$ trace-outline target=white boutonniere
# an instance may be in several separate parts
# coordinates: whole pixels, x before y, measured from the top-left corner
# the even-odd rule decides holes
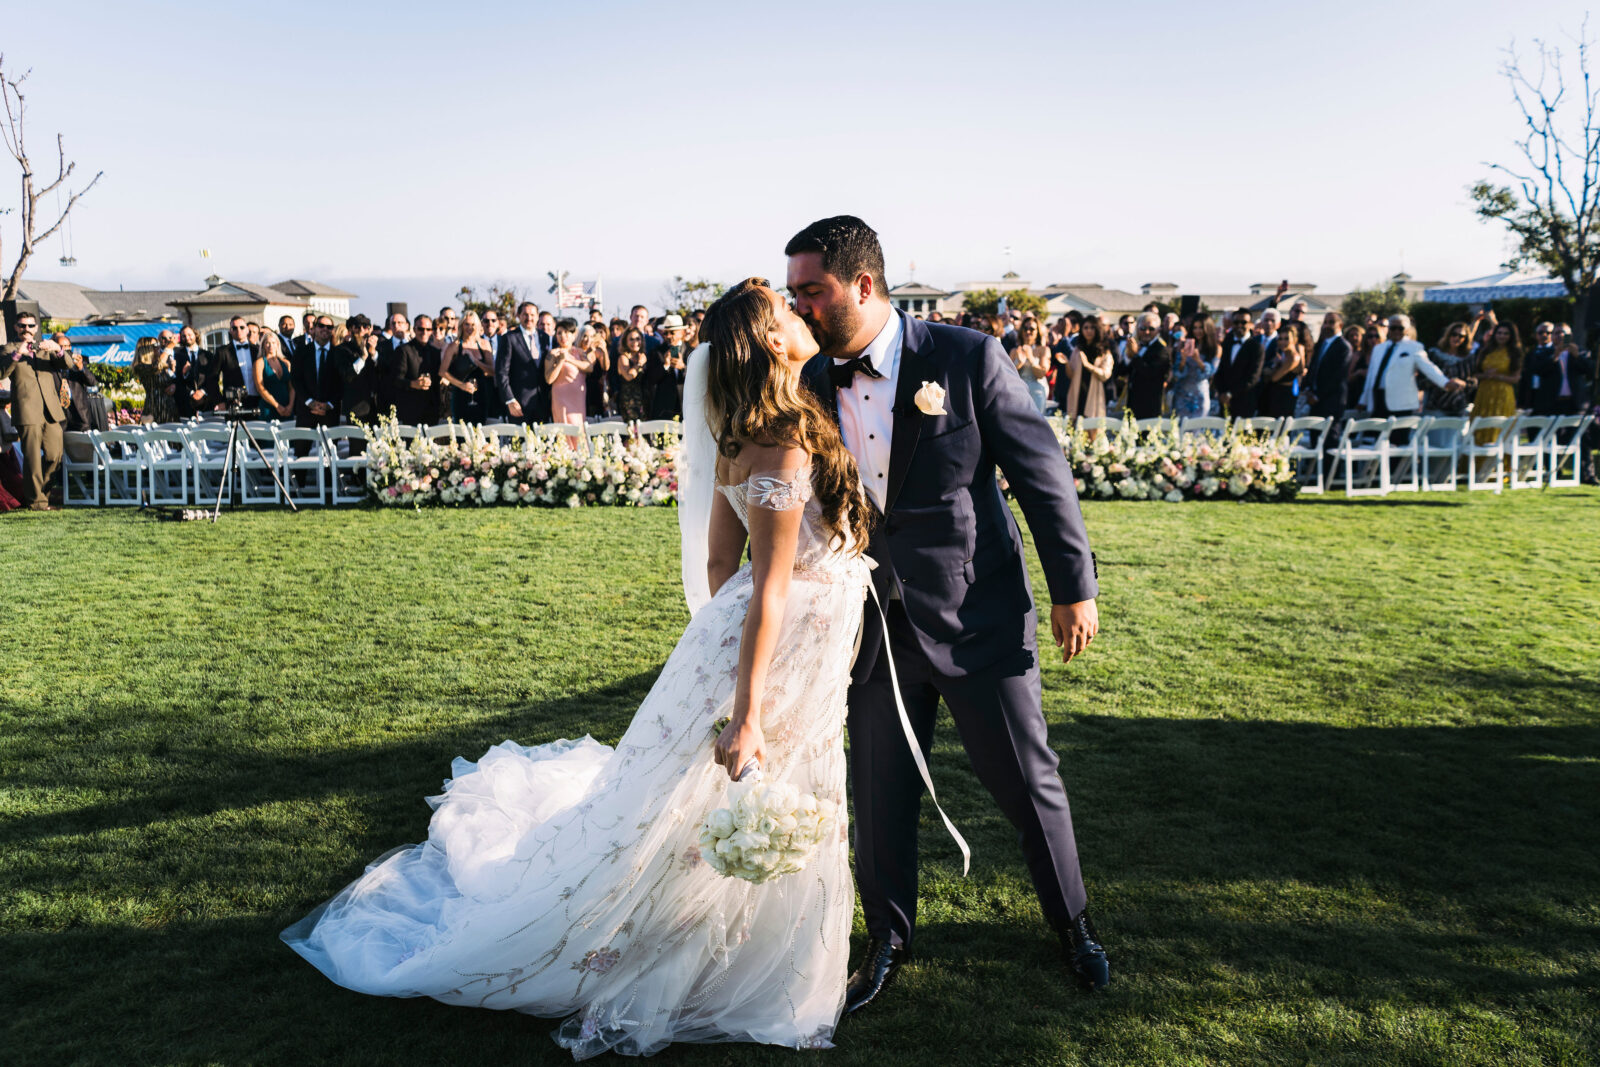
[[[924,414],[932,416],[938,416],[946,414],[943,404],[946,394],[946,390],[936,382],[924,381],[914,397],[914,401],[918,409]]]

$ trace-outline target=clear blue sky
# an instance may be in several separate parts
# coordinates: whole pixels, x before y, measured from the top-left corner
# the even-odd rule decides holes
[[[1000,275],[1010,245],[1015,269],[1036,283],[1169,281],[1213,291],[1288,275],[1339,290],[1405,270],[1453,281],[1494,270],[1507,249],[1502,234],[1472,217],[1465,190],[1491,158],[1507,158],[1517,122],[1497,67],[1510,40],[1577,33],[1584,9],[1545,0],[1420,0],[1272,5],[1257,3],[615,3],[59,3],[3,2],[7,67],[31,66],[31,138],[41,170],[58,129],[83,171],[107,173],[74,215],[75,269],[59,268],[55,241],[34,262],[30,276],[114,287],[196,286],[207,273],[266,283],[293,275],[349,285],[368,311],[392,297],[435,308],[463,281],[533,282],[554,267],[607,278],[607,304],[656,299],[672,273],[723,279],[783,271],[782,244],[796,228],[825,213],[856,212],[881,231],[894,283],[916,262],[918,280],[944,285]],[[15,217],[0,220],[6,270],[15,256]]]

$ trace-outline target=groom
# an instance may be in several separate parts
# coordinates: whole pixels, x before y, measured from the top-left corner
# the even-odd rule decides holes
[[[924,755],[930,750],[938,701],[943,696],[976,774],[1017,829],[1043,912],[1062,940],[1066,962],[1081,984],[1098,991],[1110,982],[1107,958],[1089,917],[1068,803],[1042,711],[1035,613],[1019,530],[995,480],[996,465],[1003,471],[1028,521],[1051,595],[1051,628],[1066,661],[1085,648],[1098,631],[1096,569],[1063,452],[999,342],[974,331],[914,319],[890,307],[878,234],[857,217],[839,216],[816,221],[789,240],[787,286],[822,350],[804,369],[808,385],[837,416],[845,444],[856,457],[866,491],[882,514],[869,547],[902,695]],[[900,722],[881,625],[870,605],[847,701],[858,883],[869,935],[866,957],[849,979],[845,1011],[854,1012],[877,999],[909,956],[917,906],[917,836],[922,780]]]

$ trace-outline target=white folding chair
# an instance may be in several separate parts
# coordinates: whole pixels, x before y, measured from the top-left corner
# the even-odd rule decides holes
[[[142,506],[146,503],[144,479],[147,473],[145,457],[140,434],[124,430],[92,431],[102,474],[102,502],[108,506]]]
[[[64,446],[60,468],[62,480],[62,498],[65,506],[87,505],[98,506],[101,500],[98,455],[92,435],[84,431],[68,431],[63,434]],[[10,447],[0,443],[0,448]]]
[[[1185,434],[1204,435],[1210,437],[1221,437],[1227,430],[1227,420],[1219,417],[1200,416],[1183,418],[1180,423],[1180,431]]]
[[[1422,491],[1456,490],[1459,466],[1469,421],[1466,417],[1436,416],[1431,418],[1425,431],[1421,433],[1418,464]]]
[[[1584,437],[1594,419],[1592,415],[1558,416],[1552,425],[1549,434],[1548,483],[1551,487],[1571,487],[1580,485],[1583,465]],[[1570,478],[1563,473],[1563,469],[1570,461],[1571,467]]]
[[[330,472],[332,505],[362,503],[367,497],[367,484],[368,458],[363,452],[352,447],[353,442],[369,440],[365,432],[360,426],[337,426],[321,428]]]
[[[1234,421],[1237,429],[1276,438],[1283,420],[1277,417],[1253,417],[1236,419]]]
[[[1388,424],[1388,419],[1351,419],[1345,423],[1335,454],[1340,471],[1346,496],[1381,496],[1387,493],[1387,487],[1383,484],[1384,450],[1382,445],[1383,433]]]
[[[1491,490],[1498,494],[1502,492],[1505,469],[1505,454],[1506,440],[1516,421],[1516,416],[1485,416],[1472,419],[1468,431],[1468,439],[1463,442],[1463,457],[1467,460],[1468,490]],[[1494,440],[1479,444],[1476,435],[1489,431],[1496,433]],[[1481,470],[1489,466],[1485,461],[1492,460],[1492,472],[1487,482],[1480,477]]]
[[[1320,494],[1326,491],[1323,456],[1327,438],[1332,428],[1333,420],[1325,417],[1303,417],[1286,420],[1282,433],[1289,443],[1289,457],[1295,468],[1302,492],[1309,494]],[[1226,421],[1220,418],[1202,420],[1220,424],[1225,427]],[[1309,481],[1305,471],[1308,466],[1314,475]]]
[[[236,467],[239,473],[240,501],[244,505],[277,503],[281,497],[275,478],[282,469],[282,446],[272,431],[258,432],[252,426],[250,438],[241,430],[236,440]]]
[[[453,440],[465,440],[468,435],[468,429],[464,424],[452,423],[447,423],[425,428],[419,428],[421,434],[431,441],[448,443]]]
[[[658,419],[656,420],[644,420],[637,422],[634,426],[634,433],[641,437],[654,436],[662,434],[671,434],[681,439],[683,428],[682,423],[677,420],[670,420]]]
[[[233,477],[229,477],[228,484],[222,485],[223,471],[227,463],[228,428],[208,425],[194,427],[184,432],[189,453],[195,504],[216,503],[220,486],[222,493],[220,501],[231,504],[233,497]]]
[[[1550,432],[1556,420],[1555,416],[1523,416],[1506,436],[1510,489],[1542,488],[1545,482]]]
[[[1422,416],[1392,417],[1380,437],[1383,454],[1381,478],[1386,491],[1400,491],[1417,492],[1419,488],[1419,438],[1426,426],[1427,418]],[[1394,438],[1401,431],[1409,431],[1408,438],[1404,444],[1397,443]]]
[[[1166,420],[1161,417],[1149,417],[1135,420],[1135,429],[1142,433],[1147,432],[1162,425]]]
[[[150,501],[152,505],[182,505],[188,504],[191,473],[190,458],[186,436],[180,429],[148,429],[142,439],[150,482]]]
[[[532,429],[536,437],[560,440],[576,453],[584,454],[587,450],[587,436],[582,426],[562,423],[539,424]]]
[[[277,430],[275,436],[279,472],[291,501],[296,504],[319,506],[326,502],[327,450],[320,428],[283,427]],[[305,445],[303,451],[297,445]]]
[[[592,446],[596,439],[603,438],[612,438],[618,441],[625,441],[629,435],[629,429],[626,422],[609,420],[602,422],[590,422],[585,424],[584,431]]]
[[[1078,429],[1086,432],[1104,430],[1113,420],[1106,417],[1078,417],[1074,425]]]
[[[485,425],[481,427],[483,433],[494,440],[496,444],[504,447],[529,436],[531,432],[528,426],[518,423],[496,423]]]

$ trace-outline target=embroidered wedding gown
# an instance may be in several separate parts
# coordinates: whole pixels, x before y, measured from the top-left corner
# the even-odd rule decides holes
[[[701,858],[695,838],[705,814],[726,804],[729,774],[711,760],[715,722],[731,712],[741,637],[752,586],[748,563],[697,612],[615,751],[589,738],[527,747],[506,740],[473,763],[458,758],[433,813],[426,843],[390,852],[326,904],[283,933],[284,941],[336,982],[354,990],[565,1018],[554,1038],[581,1059],[609,1050],[647,1055],[674,1041],[752,1041],[796,1047],[827,1047],[842,1009],[853,901],[846,837],[843,729],[848,672],[868,578],[867,562],[830,549],[806,471],[789,481],[758,477],[740,486],[719,487],[747,527],[749,508],[805,508],[788,605],[768,678],[762,723],[769,755],[764,775],[839,804],[839,834],[819,846],[805,870],[759,885],[717,875]]]

